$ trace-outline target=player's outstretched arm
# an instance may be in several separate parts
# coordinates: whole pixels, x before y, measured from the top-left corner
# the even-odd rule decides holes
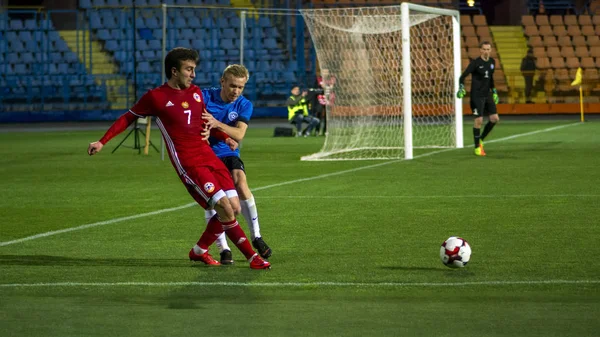
[[[130,112],[126,112],[115,121],[100,140],[96,142],[90,143],[88,147],[88,153],[90,156],[95,154],[101,150],[104,145],[111,139],[125,130],[137,117]]]

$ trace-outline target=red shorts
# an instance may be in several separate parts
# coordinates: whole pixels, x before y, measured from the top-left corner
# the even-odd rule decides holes
[[[205,209],[210,209],[222,198],[226,196],[226,191],[235,191],[235,186],[229,170],[219,161],[221,165],[209,166],[198,166],[186,169],[186,174],[179,176],[192,197]]]

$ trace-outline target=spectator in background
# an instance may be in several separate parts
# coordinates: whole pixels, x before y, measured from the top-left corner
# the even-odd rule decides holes
[[[322,134],[325,135],[327,131],[326,124],[327,114],[326,107],[332,105],[334,101],[335,97],[333,90],[334,85],[336,80],[334,76],[330,74],[328,69],[324,68],[321,72],[321,76],[317,77],[317,84],[323,91],[317,95],[317,101],[314,110],[314,114],[320,121],[316,132],[317,136],[322,130]]]
[[[308,103],[306,98],[307,94],[307,91],[300,92],[300,86],[294,86],[291,91],[291,95],[288,99],[286,103],[288,110],[288,119],[291,124],[295,124],[297,132],[296,133],[296,137],[304,136],[308,136],[311,132],[319,123],[319,119],[308,114]],[[308,124],[307,128],[302,132],[302,124],[303,122]]]
[[[526,103],[533,103],[531,99],[531,95],[533,87],[533,79],[535,74],[536,68],[536,60],[531,49],[528,49],[526,56],[522,60],[520,68],[525,81],[525,91]]]

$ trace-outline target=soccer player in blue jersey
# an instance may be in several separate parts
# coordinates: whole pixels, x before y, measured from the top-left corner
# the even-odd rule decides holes
[[[249,78],[249,72],[243,65],[233,64],[225,68],[220,81],[221,87],[201,90],[207,110],[203,115],[208,127],[217,129],[225,133],[238,142],[241,142],[245,135],[253,110],[253,104],[241,94]],[[270,248],[261,237],[256,204],[253,196],[248,186],[243,162],[240,157],[239,148],[232,150],[225,142],[211,137],[210,142],[212,148],[215,153],[224,163],[231,173],[240,201],[241,211],[250,229],[252,244],[263,258],[269,258],[272,252]],[[217,245],[221,252],[221,264],[233,264],[232,255],[225,236],[221,235],[217,240]],[[214,214],[214,210],[206,210],[206,219],[211,219]]]

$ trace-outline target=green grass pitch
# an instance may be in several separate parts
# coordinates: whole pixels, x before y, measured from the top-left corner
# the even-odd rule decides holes
[[[234,266],[212,268],[188,261],[187,254],[204,229],[204,212],[192,201],[168,161],[161,161],[158,152],[145,156],[126,148],[110,153],[125,134],[115,138],[98,156],[86,156],[87,143],[99,138],[105,131],[0,132],[0,336],[510,336],[597,336],[600,330],[600,127],[597,121],[502,121],[486,141],[487,158],[472,155],[471,124],[465,124],[465,148],[452,150],[417,150],[412,161],[302,162],[299,157],[319,151],[323,138],[272,138],[272,128],[250,127],[241,152],[257,203],[263,237],[273,249],[271,271],[251,271],[239,252],[234,251]],[[441,265],[438,246],[452,234],[466,238],[474,249],[471,261],[465,269],[453,270]],[[158,131],[154,129],[152,142],[159,144]]]

